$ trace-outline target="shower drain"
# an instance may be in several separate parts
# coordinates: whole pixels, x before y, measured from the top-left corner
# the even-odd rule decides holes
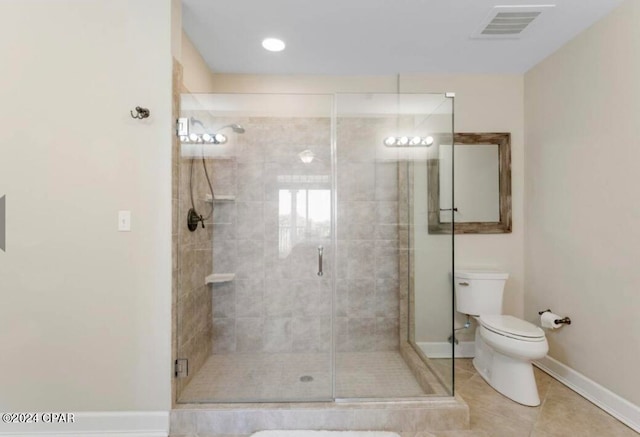
[[[313,381],[313,377],[309,375],[304,375],[300,377],[300,381],[303,382],[309,382]]]

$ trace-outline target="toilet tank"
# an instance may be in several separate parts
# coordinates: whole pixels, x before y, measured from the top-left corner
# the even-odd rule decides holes
[[[505,283],[508,277],[507,273],[493,271],[462,270],[455,272],[454,280],[456,303],[456,310],[461,313],[472,315],[497,315],[502,314],[503,307],[502,303]]]

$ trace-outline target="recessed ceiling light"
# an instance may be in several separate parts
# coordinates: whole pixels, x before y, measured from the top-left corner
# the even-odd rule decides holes
[[[284,41],[281,40],[276,38],[267,38],[262,41],[262,45],[266,50],[274,52],[279,52],[285,49],[285,45]]]

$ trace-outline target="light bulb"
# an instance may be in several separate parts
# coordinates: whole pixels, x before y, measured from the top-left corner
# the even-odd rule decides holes
[[[431,136],[427,136],[422,140],[422,144],[427,146],[431,146],[434,142],[434,138]]]
[[[205,143],[206,142],[210,143],[214,141],[214,139],[210,134],[206,133],[202,135],[202,139]]]
[[[389,136],[391,137],[387,137],[384,141],[384,144],[387,146],[394,146],[396,143],[396,139],[397,138]]]
[[[200,139],[198,135],[194,133],[191,133],[189,136],[189,140],[192,142],[198,142],[199,138]]]
[[[189,137],[185,135],[181,135],[180,137],[180,141],[184,143],[190,142],[189,141]]]
[[[405,136],[399,138],[398,143],[399,145],[404,146],[408,144],[409,142],[409,138]]]
[[[214,139],[215,139],[215,143],[219,144],[223,144],[226,143],[227,139],[227,138],[225,135],[221,134],[217,133],[219,134],[215,134]]]
[[[410,141],[410,145],[416,146],[414,145],[419,145],[421,141],[421,138],[416,136],[417,137],[412,137]]]

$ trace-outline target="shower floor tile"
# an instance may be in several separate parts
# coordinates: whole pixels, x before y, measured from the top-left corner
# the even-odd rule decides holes
[[[430,395],[420,385],[400,354],[396,352],[353,352],[351,353],[339,353],[337,357],[336,370],[336,395],[340,398],[412,397]]]
[[[214,402],[287,401],[326,400],[332,399],[330,355],[326,353],[283,353],[279,354],[222,354],[210,356],[180,395],[179,402],[184,403]],[[419,384],[399,353],[386,351],[384,352],[361,352],[339,353],[336,362],[336,394],[338,398],[374,398],[413,397],[430,395]]]

